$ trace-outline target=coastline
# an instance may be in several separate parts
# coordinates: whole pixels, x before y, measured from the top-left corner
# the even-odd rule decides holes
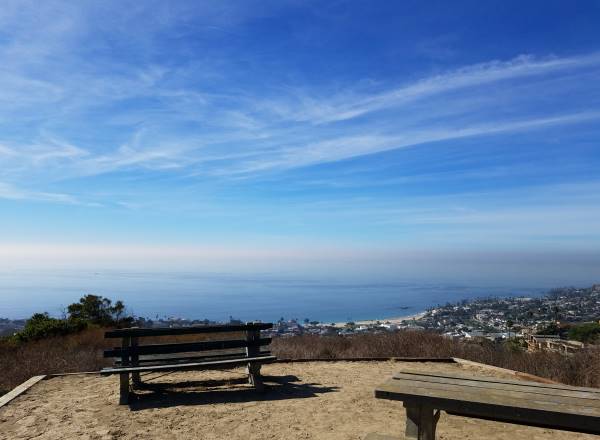
[[[376,319],[353,321],[356,325],[375,325],[379,322],[380,323],[386,323],[399,325],[404,321],[410,321],[414,320],[417,321],[424,317],[427,312],[420,312],[409,315],[395,317]],[[345,327],[347,322],[336,322],[334,327],[339,328]]]

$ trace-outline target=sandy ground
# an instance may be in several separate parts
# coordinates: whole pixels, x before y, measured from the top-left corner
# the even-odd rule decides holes
[[[435,363],[388,362],[323,362],[271,364],[262,368],[270,389],[263,395],[256,394],[246,383],[242,370],[203,372],[183,372],[160,377],[154,374],[145,378],[153,388],[140,391],[130,406],[118,406],[118,378],[87,375],[57,377],[38,383],[25,394],[0,409],[0,439],[192,439],[196,440],[211,439],[361,439],[370,432],[403,436],[405,417],[402,403],[376,399],[372,395],[375,387],[400,369],[425,371],[466,372],[496,376],[500,374],[477,367]],[[598,437],[450,416],[443,413],[438,426],[438,439],[499,439],[522,440],[551,439],[590,439]]]

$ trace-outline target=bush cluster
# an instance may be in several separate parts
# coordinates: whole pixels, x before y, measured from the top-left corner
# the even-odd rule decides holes
[[[19,343],[66,335],[79,332],[91,326],[108,327],[119,327],[131,325],[134,318],[125,314],[125,306],[122,301],[117,301],[113,304],[110,299],[91,294],[83,296],[77,303],[67,306],[67,315],[64,319],[51,317],[46,313],[36,313],[27,321],[24,329],[12,336],[13,341]]]
[[[62,319],[52,318],[46,313],[36,313],[27,321],[23,330],[14,335],[14,339],[18,342],[33,341],[43,339],[50,337],[67,335],[68,334],[78,332],[84,329],[88,326],[87,322],[78,318]]]

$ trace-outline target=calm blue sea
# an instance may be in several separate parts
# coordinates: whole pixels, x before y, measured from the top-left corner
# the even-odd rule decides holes
[[[135,315],[153,318],[160,317],[204,318],[221,321],[228,320],[230,316],[243,320],[276,320],[280,317],[317,320],[324,322],[383,318],[408,315],[436,305],[473,297],[519,295],[534,296],[544,293],[546,288],[519,286],[482,286],[465,284],[415,281],[350,281],[346,279],[313,279],[299,276],[264,274],[252,275],[204,273],[153,273],[110,271],[102,272],[38,272],[14,271],[0,274],[0,316],[14,319],[27,317],[36,312],[48,312],[52,315],[60,315],[65,306],[76,301],[85,293],[93,293],[114,299],[121,299]]]

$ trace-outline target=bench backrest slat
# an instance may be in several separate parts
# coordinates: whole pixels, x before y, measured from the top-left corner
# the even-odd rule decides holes
[[[267,330],[273,327],[273,323],[246,323],[248,324],[217,325],[199,326],[175,328],[132,328],[111,330],[105,333],[105,338],[139,337],[158,336],[170,336],[196,334],[253,331]]]
[[[119,357],[137,355],[164,354],[216,350],[223,350],[236,348],[253,347],[258,347],[270,344],[272,338],[261,338],[253,341],[241,340],[228,340],[210,341],[183,343],[161,344],[140,345],[126,348],[116,348],[104,351],[104,357]]]

